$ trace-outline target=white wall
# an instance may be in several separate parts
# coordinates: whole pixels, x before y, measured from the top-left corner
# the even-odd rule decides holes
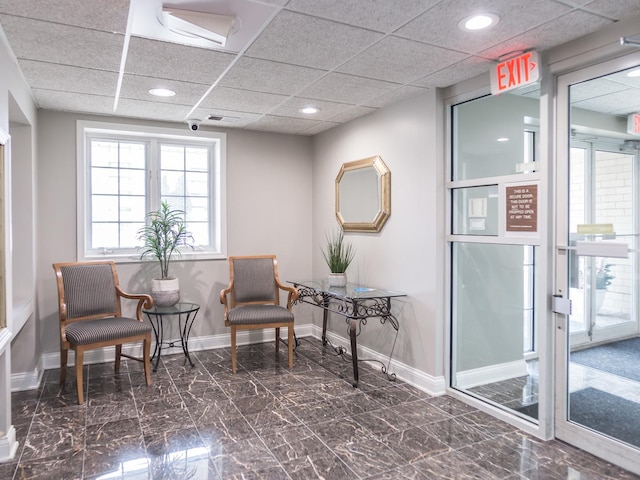
[[[311,276],[311,142],[309,137],[231,130],[227,132],[227,185],[228,255],[275,253],[278,257],[279,270],[282,280]],[[40,110],[39,156],[37,285],[41,354],[59,352],[57,294],[52,262],[76,260],[76,119],[86,119],[106,121],[110,119]],[[180,279],[181,295],[184,300],[198,303],[202,306],[191,332],[191,338],[229,333],[224,325],[218,293],[228,282],[228,264],[226,260],[208,261],[177,261],[172,269]],[[150,278],[139,263],[119,264],[118,269],[121,286],[131,292],[150,291]],[[117,118],[112,120],[121,123],[135,123],[135,121]],[[303,318],[297,318],[298,323],[309,323]]]
[[[313,270],[315,278],[327,277],[329,270],[321,254],[325,241],[325,234],[338,228],[334,204],[334,182],[342,163],[379,155],[391,171],[391,216],[380,233],[346,233],[345,238],[355,246],[356,254],[354,262],[347,271],[349,281],[377,288],[402,291],[409,296],[392,301],[400,323],[400,333],[393,358],[432,377],[443,377],[443,287],[438,279],[443,277],[443,230],[442,173],[444,119],[436,90],[426,93],[330,130],[314,137],[313,188]],[[389,353],[393,339],[392,329],[374,319],[368,322],[358,340],[359,344],[381,353]],[[342,336],[347,336],[344,320],[333,316],[328,329]],[[320,313],[315,314],[315,323],[321,322]]]

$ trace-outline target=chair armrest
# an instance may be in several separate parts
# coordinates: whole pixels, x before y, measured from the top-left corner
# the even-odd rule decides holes
[[[282,284],[279,279],[276,279],[277,286],[282,290],[288,292],[287,301],[287,307],[290,311],[292,305],[298,298],[298,290],[294,287]]]
[[[224,318],[226,319],[229,310],[229,306],[227,296],[231,293],[233,286],[231,283],[228,287],[220,291],[220,302],[224,307]]]
[[[142,308],[148,309],[152,308],[154,304],[153,298],[147,294],[132,294],[125,292],[118,286],[116,286],[116,291],[119,296],[126,299],[137,300],[136,315],[137,320],[143,321],[142,314]]]

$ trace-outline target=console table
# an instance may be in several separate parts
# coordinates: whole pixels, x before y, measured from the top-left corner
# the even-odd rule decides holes
[[[178,303],[169,307],[164,307],[154,306],[150,309],[143,309],[149,320],[154,331],[156,343],[152,357],[155,361],[153,372],[157,371],[163,345],[170,347],[178,346],[173,341],[169,342],[164,342],[164,317],[178,317],[178,327],[180,335],[180,345],[186,358],[192,367],[194,366],[189,354],[188,347],[188,340],[191,329],[196,316],[200,308],[198,304],[192,303]]]
[[[390,324],[395,331],[394,341],[387,364],[382,366],[382,372],[386,374],[389,380],[395,380],[395,373],[390,373],[389,369],[399,330],[399,324],[397,318],[391,313],[391,298],[407,296],[406,294],[394,291],[383,290],[351,284],[341,287],[329,286],[327,280],[313,280],[309,281],[288,281],[297,288],[299,295],[295,303],[306,303],[323,308],[323,323],[322,342],[325,347],[328,343],[326,336],[328,313],[333,312],[346,318],[350,340],[354,379],[353,386],[357,387],[359,382],[357,350],[357,338],[361,332],[361,328],[371,318],[379,318],[382,324]],[[343,346],[336,348],[337,353],[342,355],[346,352]],[[365,358],[360,361],[370,361]]]

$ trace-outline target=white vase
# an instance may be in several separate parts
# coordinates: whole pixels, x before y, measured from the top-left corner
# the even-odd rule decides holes
[[[347,277],[346,273],[330,273],[328,279],[328,284],[329,286],[340,287],[345,287],[347,283]]]
[[[169,278],[167,279],[153,279],[152,284],[151,295],[154,301],[154,305],[161,307],[165,307],[172,306],[179,302],[180,298],[179,282],[178,278]]]

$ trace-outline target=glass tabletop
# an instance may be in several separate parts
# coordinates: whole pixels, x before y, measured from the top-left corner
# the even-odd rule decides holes
[[[349,283],[344,287],[330,286],[327,279],[317,279],[313,280],[293,281],[287,281],[297,287],[302,287],[316,291],[319,293],[328,293],[335,297],[350,300],[354,300],[372,298],[379,298],[402,297],[407,295],[399,291],[386,290],[355,284]]]
[[[147,314],[161,315],[182,314],[190,313],[196,311],[200,308],[198,304],[192,303],[178,303],[174,305],[166,307],[158,306],[154,305],[151,309],[143,309],[143,312]]]

